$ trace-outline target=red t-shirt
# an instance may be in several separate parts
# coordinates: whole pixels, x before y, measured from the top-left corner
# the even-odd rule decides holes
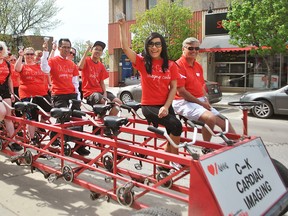
[[[13,83],[13,87],[19,87],[20,83],[20,73],[15,71],[14,67],[16,66],[13,64],[9,64],[11,65],[10,69],[11,67],[11,78]]]
[[[42,96],[47,95],[47,93],[45,85],[45,78],[46,74],[42,71],[39,64],[29,65],[24,64],[20,73],[19,95],[21,99],[26,98],[38,96]]]
[[[193,66],[190,66],[184,56],[181,57],[181,58],[176,61],[180,68],[179,71],[180,75],[180,79],[178,79],[178,81],[177,86],[180,87],[184,86],[187,91],[197,98],[199,97],[203,97],[204,95],[203,88],[205,85],[205,81],[203,75],[203,69],[201,65],[197,62],[195,61]],[[175,99],[184,99],[177,94],[176,94]]]
[[[163,59],[157,60],[152,60],[152,73],[151,75],[147,73],[145,66],[144,58],[138,54],[136,57],[136,63],[132,65],[141,73],[142,96],[141,103],[143,105],[162,105],[166,102],[169,92],[170,82],[179,78],[178,66],[173,61],[169,61],[169,65],[167,71],[163,72],[162,69]]]
[[[2,85],[7,79],[7,78],[9,75],[10,74],[8,66],[6,62],[4,60],[0,65],[0,84]]]
[[[75,88],[72,82],[72,78],[79,75],[78,69],[75,63],[70,60],[62,58],[63,57],[58,56],[51,58],[47,61],[51,69],[50,72],[51,81],[52,89],[51,87],[52,93],[52,95],[69,94],[71,94],[76,93]]]
[[[103,90],[100,84],[100,82],[108,78],[110,76],[109,75],[104,65],[100,62],[95,63],[91,58],[92,57],[87,57],[85,60],[85,64],[81,72],[82,78],[82,87],[83,95],[84,97],[88,97],[90,95],[95,92],[103,93]]]

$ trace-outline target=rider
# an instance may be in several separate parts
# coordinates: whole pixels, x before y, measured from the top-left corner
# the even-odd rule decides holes
[[[142,97],[141,101],[142,107],[142,111],[148,122],[152,122],[156,126],[160,124],[166,127],[167,132],[176,145],[180,144],[180,136],[182,132],[182,125],[179,119],[176,118],[172,105],[172,102],[175,96],[177,89],[177,79],[179,78],[178,67],[174,62],[168,60],[167,46],[164,37],[158,33],[152,32],[145,41],[143,56],[136,54],[129,46],[126,34],[127,30],[127,26],[123,18],[118,21],[120,25],[120,40],[122,48],[124,52],[130,60],[133,65],[141,74],[142,92]],[[165,147],[165,151],[174,154],[178,154],[178,148],[173,147],[169,142]],[[164,160],[164,164],[169,164],[177,170],[181,168],[180,164],[169,162],[168,160]]]
[[[219,126],[224,132],[225,128],[225,123],[223,119],[219,117],[219,112],[211,106],[206,96],[207,94],[205,88],[205,81],[203,75],[203,68],[196,60],[199,50],[200,43],[197,39],[193,37],[189,37],[183,41],[182,52],[181,58],[176,61],[180,68],[181,77],[178,82],[177,94],[173,103],[173,107],[176,113],[185,117],[190,120],[198,120],[205,123],[212,129],[213,129],[215,125]],[[210,141],[212,136],[209,131],[204,127],[202,131],[203,141]],[[230,122],[228,133],[236,133]]]
[[[100,41],[96,41],[93,46],[89,44],[83,56],[78,65],[79,70],[81,70],[82,78],[82,89],[84,97],[91,106],[98,103],[104,104],[107,98],[112,102],[114,102],[118,104],[122,104],[121,100],[116,97],[110,92],[106,91],[106,87],[104,81],[106,79],[110,76],[109,75],[104,65],[101,63],[100,58],[106,46],[105,42]],[[110,112],[110,115],[117,115],[119,111],[116,104],[114,105]],[[93,52],[89,58],[87,55],[89,51]]]
[[[6,44],[2,41],[0,41],[0,101],[0,121],[4,120],[7,131],[9,137],[12,137],[14,133],[14,126],[12,120],[5,119],[6,114],[7,115],[11,115],[11,110],[5,106],[2,100],[6,102],[7,104],[11,106],[12,102],[14,102],[15,101],[13,85],[11,78],[10,64],[5,60],[5,56],[6,58],[8,53]],[[9,142],[9,147],[14,151],[19,151],[23,149],[21,146],[15,143],[11,142],[10,144]]]

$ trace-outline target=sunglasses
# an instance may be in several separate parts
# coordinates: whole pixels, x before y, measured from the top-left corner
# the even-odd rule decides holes
[[[184,47],[190,51],[196,50],[197,51],[201,50],[200,49],[200,47]]]
[[[3,49],[3,47],[0,47],[0,51],[4,50]]]
[[[149,49],[150,48],[153,48],[155,46],[157,48],[161,48],[162,47],[162,43],[160,42],[154,42],[150,41],[148,44]]]
[[[75,56],[75,53],[74,52],[70,52],[71,55]]]
[[[30,56],[28,55],[32,56],[36,54],[33,53],[26,53],[24,54]]]
[[[16,59],[12,59],[9,61],[14,61],[12,62],[16,61]]]

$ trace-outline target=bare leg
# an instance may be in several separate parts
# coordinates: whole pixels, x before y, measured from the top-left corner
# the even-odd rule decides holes
[[[203,122],[207,125],[213,130],[216,123],[216,116],[212,113],[210,111],[206,111],[200,116],[199,121]],[[202,136],[204,141],[210,141],[212,136],[208,130],[206,130],[203,126],[202,131]]]
[[[225,121],[219,117],[217,115],[216,121],[216,125],[220,127],[223,132],[225,129]],[[230,120],[229,123],[229,128],[228,133],[231,133],[236,134],[236,131],[235,130],[231,124]]]
[[[174,154],[178,154],[178,148],[173,147],[170,143],[166,143],[168,144],[166,145],[164,151],[165,149],[165,152],[173,153]],[[171,139],[172,139],[174,143],[178,145],[180,142],[180,136],[175,136],[171,134],[169,135]],[[168,160],[164,160],[165,165],[166,164],[169,164],[170,161]]]
[[[5,124],[7,132],[9,137],[13,137],[12,136],[14,133],[14,126],[12,121],[10,120],[4,119]],[[7,115],[11,115],[11,110],[9,108],[5,107],[4,103],[3,106],[4,104],[4,110],[7,110],[3,112],[5,113],[4,118]],[[11,106],[11,99],[4,99],[4,100],[7,104]]]
[[[117,106],[118,105],[114,105],[109,114],[109,115],[113,116],[117,116],[117,115],[119,111],[119,110]],[[114,102],[121,105],[122,103],[120,99],[116,98],[111,102]]]

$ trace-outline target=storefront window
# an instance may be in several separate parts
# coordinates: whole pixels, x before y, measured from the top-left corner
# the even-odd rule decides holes
[[[223,53],[215,53],[215,70],[217,78],[217,82],[219,82],[222,86],[229,87],[244,87],[245,78],[244,73],[245,75],[245,52],[229,52],[225,53],[221,52]]]
[[[238,87],[261,88],[268,88],[268,73],[267,66],[263,58],[258,56],[250,56],[248,52],[245,58],[245,52],[228,52],[226,53],[222,52],[220,53],[215,53],[215,67],[216,79],[222,86],[227,87]],[[288,75],[288,56],[276,55],[272,62],[271,73],[270,88],[275,89],[287,85]]]

